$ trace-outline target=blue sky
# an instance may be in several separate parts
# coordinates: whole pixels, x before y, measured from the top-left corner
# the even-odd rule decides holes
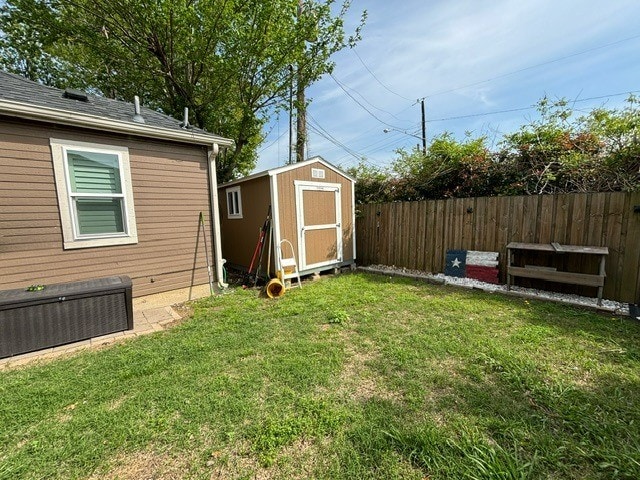
[[[368,164],[388,166],[397,148],[411,148],[421,141],[407,133],[420,135],[420,107],[416,100],[425,97],[427,139],[447,131],[462,139],[467,131],[474,136],[487,135],[489,145],[536,117],[535,103],[545,95],[575,101],[574,108],[578,113],[602,105],[613,107],[620,106],[628,95],[613,95],[640,90],[640,2],[636,0],[423,0],[386,1],[381,0],[354,0],[346,22],[347,32],[352,31],[364,9],[368,10],[368,19],[362,33],[362,40],[355,49],[345,49],[334,56],[335,68],[332,76],[327,75],[307,90],[307,98],[312,100],[308,112],[309,129],[308,156],[320,155],[330,162],[345,167],[356,165],[362,156]],[[266,126],[267,137],[260,151],[256,172],[284,164],[288,158],[288,116],[283,113]]]

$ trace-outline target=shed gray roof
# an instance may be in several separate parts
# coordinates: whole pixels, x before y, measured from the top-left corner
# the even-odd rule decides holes
[[[64,113],[65,118],[69,118],[69,113],[76,113],[85,116],[97,117],[118,122],[130,123],[132,128],[143,125],[153,128],[160,128],[174,131],[181,134],[188,132],[199,136],[204,135],[221,140],[230,145],[232,142],[197,128],[184,129],[180,126],[181,121],[146,107],[141,107],[141,114],[145,121],[144,125],[133,121],[134,111],[133,103],[110,99],[96,95],[87,94],[88,101],[78,100],[64,96],[65,91],[37,83],[20,76],[2,71],[0,71],[0,101],[16,102],[37,107],[42,107]],[[0,113],[11,114],[9,110],[5,111]]]

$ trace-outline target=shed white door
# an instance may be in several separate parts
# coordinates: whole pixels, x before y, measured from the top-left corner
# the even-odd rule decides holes
[[[341,192],[341,186],[337,184],[330,184],[315,182],[298,182],[294,183],[296,188],[296,206],[298,230],[298,241],[300,256],[300,270],[311,269],[342,262]]]

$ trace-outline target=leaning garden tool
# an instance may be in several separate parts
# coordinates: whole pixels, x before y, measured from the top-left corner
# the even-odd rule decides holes
[[[262,257],[262,251],[264,246],[264,242],[268,228],[270,223],[271,211],[271,206],[269,206],[267,216],[263,225],[259,233],[258,241],[254,250],[254,251],[245,280],[244,285],[246,287],[252,275],[254,264],[256,267],[256,274],[259,267],[256,261],[260,262]]]
[[[206,239],[206,231],[203,214],[204,213],[200,212],[199,217],[199,222],[202,229],[206,261],[208,275],[210,290],[211,295],[214,293],[213,286],[213,281],[210,261],[209,260],[208,249]]]
[[[256,286],[259,278],[262,267],[262,262],[264,251],[264,241],[267,236],[269,237],[269,250],[271,247],[271,237],[272,233],[271,222],[271,204],[268,209],[267,217],[264,224],[263,229],[263,233],[262,242],[260,250],[258,263],[256,269],[254,281],[254,287]],[[267,278],[269,274],[267,269]],[[270,259],[270,253],[269,256]]]

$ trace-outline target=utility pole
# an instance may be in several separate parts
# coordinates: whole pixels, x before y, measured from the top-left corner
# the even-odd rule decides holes
[[[293,77],[293,66],[289,65],[290,78],[289,91],[289,137],[288,160],[289,165],[293,163],[292,157],[293,155]]]
[[[302,162],[305,158],[306,130],[306,110],[305,87],[305,83],[304,78],[300,64],[297,65],[296,99],[297,107],[296,126],[296,162]],[[301,16],[303,8],[303,0],[299,0],[297,14],[299,20]],[[307,48],[305,44],[303,48]]]
[[[425,109],[425,98],[423,97],[424,98],[420,99],[421,104],[422,124],[422,141],[423,153],[426,157],[426,130]]]
[[[297,123],[296,127],[296,162],[302,162],[305,158],[306,132],[306,110],[305,87],[302,73],[299,68],[297,75],[297,90],[296,94],[297,110],[297,115],[296,119]]]

